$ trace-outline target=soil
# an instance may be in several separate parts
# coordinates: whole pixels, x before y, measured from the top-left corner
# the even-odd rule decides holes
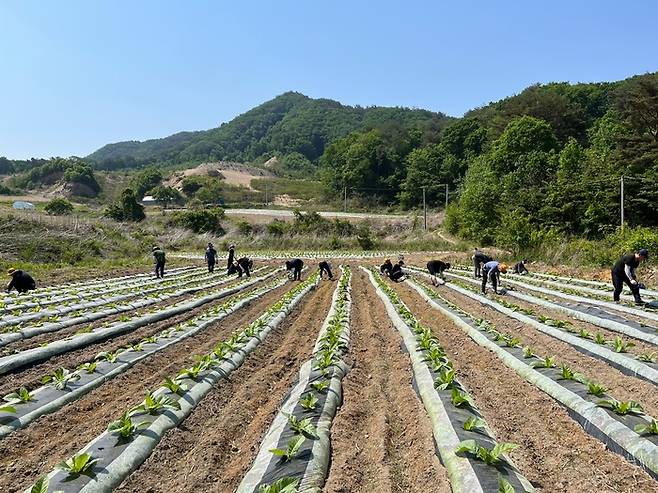
[[[343,381],[343,404],[333,423],[331,431],[332,457],[328,480],[324,489],[325,493],[394,492],[451,492],[447,476],[435,452],[431,424],[422,404],[413,389],[410,359],[401,348],[402,341],[387,315],[383,304],[378,298],[365,274],[355,267],[353,283],[353,312],[351,324],[352,343],[350,353],[354,365]]]
[[[24,429],[19,430],[0,441],[0,492],[21,492],[41,475],[51,470],[58,462],[75,453],[102,432],[111,420],[116,418],[122,411],[138,403],[147,390],[156,387],[166,376],[175,374],[179,369],[193,361],[193,355],[209,352],[217,343],[225,339],[235,330],[252,322],[287,291],[292,286],[288,284],[263,296],[242,309],[228,316],[219,323],[138,363],[126,372],[52,414],[43,416]],[[208,431],[199,426],[198,431]]]
[[[558,364],[566,363],[575,371],[581,373],[591,380],[604,385],[609,390],[609,394],[619,400],[634,400],[640,402],[647,413],[653,416],[658,416],[658,395],[654,384],[622,373],[602,360],[588,356],[579,352],[570,345],[540,332],[536,329],[513,319],[466,297],[456,293],[448,288],[439,289],[440,295],[456,304],[465,311],[475,316],[489,320],[501,331],[521,338],[523,345],[530,346],[539,356],[553,356],[558,355]]]
[[[314,293],[309,294],[282,324],[270,334],[261,346],[249,356],[242,366],[214,388],[181,426],[167,433],[155,451],[143,465],[119,488],[117,492],[162,493],[175,491],[179,493],[204,491],[223,492],[234,491],[252,464],[264,436],[284,399],[297,378],[299,368],[310,356],[321,325],[327,314],[336,283],[322,282]]]
[[[397,285],[396,289],[418,319],[431,329],[454,363],[459,378],[473,397],[478,407],[499,441],[520,444],[519,448],[511,453],[511,457],[524,475],[543,492],[577,492],[581,493],[608,492],[630,493],[658,491],[658,485],[647,473],[606,449],[602,443],[586,434],[580,426],[570,418],[565,408],[524,380],[497,360],[490,352],[475,343],[448,319],[424,302],[416,292],[406,285]]]

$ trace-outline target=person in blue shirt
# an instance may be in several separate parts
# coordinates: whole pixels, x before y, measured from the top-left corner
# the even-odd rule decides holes
[[[483,294],[486,294],[486,285],[488,280],[490,280],[494,291],[494,293],[498,294],[497,288],[500,284],[500,273],[507,273],[507,265],[503,263],[498,263],[500,262],[492,260],[484,264],[482,268],[482,287],[481,289]]]

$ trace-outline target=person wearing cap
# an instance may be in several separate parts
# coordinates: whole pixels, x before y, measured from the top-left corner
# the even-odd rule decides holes
[[[492,260],[484,264],[482,268],[482,283],[481,290],[483,294],[486,294],[486,285],[488,280],[491,281],[494,293],[498,294],[497,288],[500,284],[500,273],[507,273],[507,264],[497,262]]]
[[[637,280],[635,272],[640,263],[648,258],[648,249],[641,249],[635,253],[623,256],[614,264],[611,271],[612,283],[614,287],[613,298],[614,302],[619,302],[621,293],[623,289],[623,284],[626,283],[632,292],[636,305],[643,305],[644,303],[640,295],[640,285]]]
[[[227,270],[230,270],[233,265],[234,265],[235,253],[235,246],[236,245],[232,244],[229,246],[227,262]]]
[[[19,269],[10,268],[7,272],[11,279],[6,288],[8,294],[12,289],[16,289],[18,293],[26,293],[27,291],[36,289],[36,284],[34,279],[30,275],[23,271]]]
[[[155,269],[156,278],[164,278],[164,270],[166,261],[165,252],[158,246],[154,246],[152,250],[152,254],[154,259]]]
[[[390,276],[391,271],[393,267],[391,260],[387,258],[384,263],[380,266],[380,270],[381,274],[388,276]]]
[[[213,273],[215,265],[217,262],[217,252],[212,243],[209,242],[207,248],[205,252],[205,259],[207,263],[209,273]]]
[[[402,266],[404,265],[404,261],[403,260],[399,260],[392,268],[389,275],[390,279],[396,282],[399,282],[403,280],[405,274],[402,270]]]
[[[475,248],[472,258],[474,271],[474,278],[482,277],[482,265],[493,260],[491,257],[485,254],[478,249],[480,248]]]

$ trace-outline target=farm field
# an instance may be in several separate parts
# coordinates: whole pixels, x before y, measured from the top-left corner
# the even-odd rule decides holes
[[[0,428],[0,492],[237,492],[242,493],[347,492],[658,492],[658,313],[628,303],[614,304],[608,283],[548,275],[503,276],[504,295],[482,294],[469,269],[453,266],[443,285],[433,286],[424,268],[427,254],[407,255],[406,280],[397,284],[378,272],[384,251],[366,255],[299,252],[307,264],[300,281],[290,281],[281,261],[293,253],[272,252],[256,257],[251,277],[228,276],[219,268],[211,275],[191,256],[160,280],[148,273],[93,279],[0,298]],[[330,260],[335,280],[319,279],[318,260]],[[647,300],[658,292],[646,291]]]

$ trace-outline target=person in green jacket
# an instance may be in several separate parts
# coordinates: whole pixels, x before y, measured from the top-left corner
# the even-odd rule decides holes
[[[153,246],[152,253],[154,260],[155,266],[155,270],[156,278],[164,278],[164,270],[166,261],[165,252],[157,246]]]

